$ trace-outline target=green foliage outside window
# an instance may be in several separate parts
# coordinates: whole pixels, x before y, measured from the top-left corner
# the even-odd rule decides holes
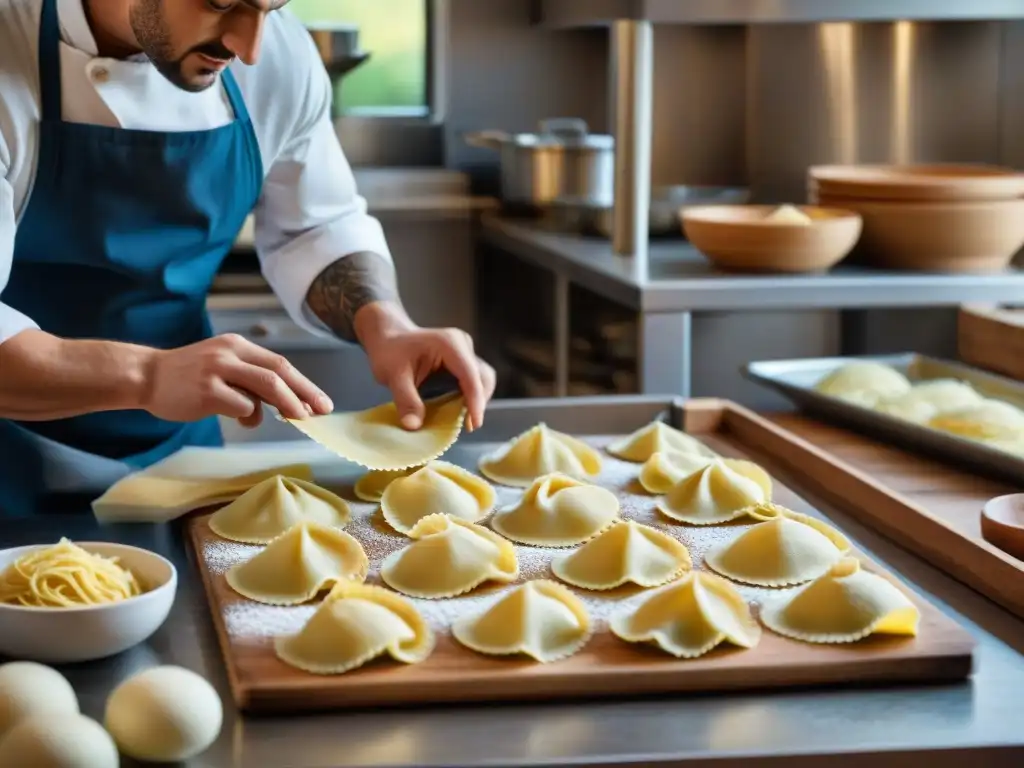
[[[342,80],[336,97],[344,110],[367,108],[421,108],[426,106],[426,61],[427,39],[426,0],[293,0],[288,6],[304,23],[341,22],[358,25],[360,32],[360,46],[371,54],[370,59]]]

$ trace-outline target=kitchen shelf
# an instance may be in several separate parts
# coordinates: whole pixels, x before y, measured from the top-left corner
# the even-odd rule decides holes
[[[482,237],[493,246],[549,270],[612,301],[642,313],[710,312],[714,311],[908,308],[1019,301],[1024,292],[1024,269],[1012,267],[998,273],[954,274],[892,271],[842,264],[823,274],[747,274],[718,272],[694,247],[684,240],[659,241],[650,243],[646,269],[641,271],[635,258],[616,256],[609,241],[549,231],[537,224],[490,214],[483,216]]]
[[[1024,3],[1019,0],[538,0],[537,17],[541,25],[555,29],[565,29],[604,26],[618,20],[649,21],[656,24],[745,24],[836,22],[843,21],[861,22],[910,20],[915,21],[952,21],[1017,19],[1024,18]]]

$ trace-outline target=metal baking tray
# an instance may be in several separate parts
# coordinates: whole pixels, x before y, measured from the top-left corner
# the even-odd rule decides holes
[[[1024,484],[1024,459],[971,440],[907,421],[816,392],[813,387],[820,379],[841,366],[852,361],[871,361],[891,366],[914,381],[953,377],[970,384],[983,395],[1024,408],[1024,383],[959,363],[914,353],[892,355],[813,358],[751,362],[742,368],[744,376],[750,380],[778,391],[800,408],[826,422],[844,426],[914,452],[945,460],[960,467],[969,467],[980,474]]]

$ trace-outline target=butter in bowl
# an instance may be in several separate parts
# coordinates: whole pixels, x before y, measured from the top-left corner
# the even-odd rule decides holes
[[[847,210],[814,206],[723,205],[686,208],[680,212],[684,232],[689,242],[720,270],[768,273],[809,273],[826,271],[842,261],[853,249],[861,234],[862,220],[859,214]]]

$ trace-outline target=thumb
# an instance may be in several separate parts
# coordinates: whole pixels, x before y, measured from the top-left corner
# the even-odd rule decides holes
[[[425,409],[418,392],[412,370],[408,368],[394,377],[389,384],[399,414],[401,425],[408,430],[418,430],[422,425]]]

